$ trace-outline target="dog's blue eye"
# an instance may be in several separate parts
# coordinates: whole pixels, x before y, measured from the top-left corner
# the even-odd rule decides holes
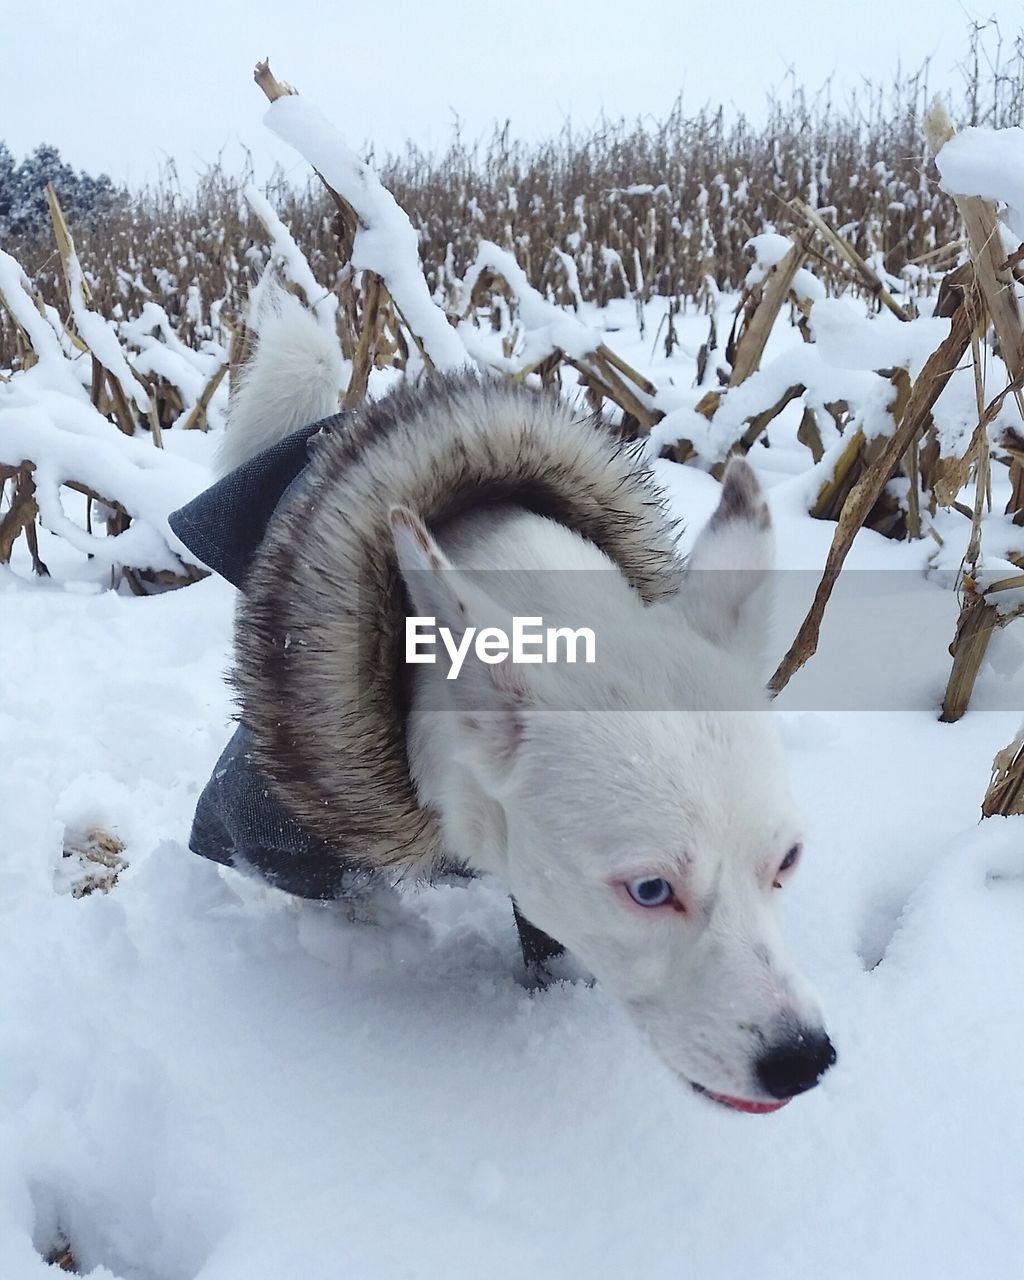
[[[663,878],[637,878],[626,883],[627,892],[636,903],[644,907],[657,907],[665,904],[670,901],[673,896],[673,890],[668,881]]]
[[[780,872],[788,870],[795,864],[800,852],[800,845],[795,845],[789,851],[780,865],[779,870]]]

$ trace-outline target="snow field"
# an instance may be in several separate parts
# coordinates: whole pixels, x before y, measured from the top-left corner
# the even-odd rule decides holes
[[[387,931],[353,923],[341,908],[299,902],[193,857],[185,847],[193,805],[230,731],[229,664],[233,592],[215,580],[146,600],[100,591],[108,569],[47,534],[41,549],[54,578],[29,583],[22,560],[0,574],[0,741],[5,745],[0,804],[0,1280],[53,1277],[43,1258],[63,1243],[93,1280],[520,1280],[782,1277],[798,1280],[1018,1279],[1024,1227],[1020,1166],[1024,1129],[1019,1063],[1024,1027],[1024,818],[977,820],[991,760],[1020,722],[1022,650],[1010,627],[993,647],[970,713],[956,726],[936,721],[957,604],[947,578],[963,557],[969,522],[948,512],[935,521],[943,546],[858,536],[846,580],[898,599],[886,623],[915,640],[909,661],[863,649],[841,587],[826,616],[820,652],[777,701],[795,790],[806,818],[806,856],[779,903],[786,937],[820,994],[840,1060],[819,1088],[772,1117],[738,1116],[695,1096],[668,1073],[598,988],[579,981],[536,993],[522,985],[509,901],[493,883],[402,889],[403,915]],[[654,443],[686,435],[709,462],[750,410],[799,380],[812,401],[835,395],[838,377],[867,435],[892,429],[879,360],[918,371],[945,322],[862,321],[843,300],[816,301],[813,348],[779,325],[761,367],[709,423],[694,411],[693,365],[708,319],[684,313],[673,357],[658,354],[663,302],[651,304],[642,336],[630,303],[564,321],[545,309],[536,320],[540,340],[599,334],[641,371],[657,365],[659,403],[670,409]],[[281,99],[267,117],[280,134],[323,153],[322,171],[355,194],[368,226],[356,251],[387,261],[389,283],[444,368],[464,363],[458,336],[438,319],[411,265],[412,241],[381,234],[395,210],[328,128],[295,99]],[[804,514],[818,477],[796,435],[801,405],[790,404],[751,455],[771,496],[784,580],[796,584],[774,623],[773,658],[786,648],[834,531]],[[74,446],[99,440],[47,323],[23,306],[48,355],[32,374],[33,403],[5,394],[7,445],[23,457],[14,432],[45,431],[44,407]],[[167,456],[134,457],[125,478],[154,530],[208,476],[215,439],[169,435]],[[117,834],[129,864],[110,893],[73,897],[63,838],[96,825]],[[1008,154],[965,143],[942,170],[947,187],[1003,197],[1020,235],[1017,187],[983,187]],[[697,468],[658,463],[658,476],[692,537],[715,504],[718,484]],[[957,373],[935,411],[945,444],[962,442],[974,409],[973,376]],[[985,568],[997,570],[1020,534],[998,513],[984,521]],[[55,503],[67,458],[53,444],[42,470]],[[760,266],[786,252],[780,237],[760,237]],[[472,344],[499,365],[497,337],[473,331]],[[844,704],[833,682],[860,659]],[[10,260],[0,262],[13,294],[22,290]],[[1005,372],[991,360],[992,388],[1001,389]],[[734,300],[720,299],[720,335]]]
[[[956,727],[937,724],[932,707],[886,712],[782,711],[793,782],[807,818],[807,857],[780,903],[792,948],[820,992],[841,1060],[820,1088],[772,1118],[736,1116],[681,1089],[598,989],[577,983],[535,994],[522,986],[508,900],[490,883],[407,891],[410,920],[394,937],[348,922],[339,909],[297,902],[195,858],[185,848],[192,807],[229,731],[230,699],[221,677],[229,659],[232,591],[214,580],[149,600],[27,582],[8,572],[0,580],[5,691],[0,717],[5,751],[0,1011],[0,1275],[15,1280],[52,1275],[39,1256],[66,1237],[84,1274],[128,1280],[445,1277],[732,1277],[748,1271],[797,1277],[1015,1276],[1024,1222],[1018,1175],[1024,1119],[1019,1087],[1024,881],[1021,819],[976,821],[988,763],[1017,727],[1015,711],[971,713]],[[114,829],[131,863],[112,892],[75,899],[61,887],[63,827]],[[794,513],[793,480],[776,479],[771,494],[782,549],[823,556],[827,528]],[[718,487],[703,473],[662,463],[661,472],[695,532]],[[904,567],[909,550],[866,534],[857,549],[873,567]],[[920,577],[920,593],[949,596]]]

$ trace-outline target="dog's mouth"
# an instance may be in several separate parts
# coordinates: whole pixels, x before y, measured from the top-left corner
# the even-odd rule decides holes
[[[747,1100],[716,1092],[691,1081],[691,1087],[699,1094],[718,1104],[743,1113],[752,1114],[766,1114],[775,1112],[785,1106],[792,1099],[786,1098],[781,1100],[766,1102],[759,1102]]]

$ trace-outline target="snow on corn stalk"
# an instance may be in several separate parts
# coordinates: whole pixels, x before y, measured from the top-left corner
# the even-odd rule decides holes
[[[719,475],[725,457],[750,451],[765,435],[771,423],[795,400],[803,411],[797,438],[810,449],[816,464],[805,482],[809,513],[838,523],[823,576],[807,615],[791,647],[772,678],[771,689],[778,693],[816,650],[824,612],[857,532],[866,525],[890,536],[923,537],[938,506],[954,507],[980,449],[989,450],[989,431],[1013,430],[1021,412],[1005,392],[986,408],[978,399],[979,346],[976,330],[989,298],[976,282],[971,262],[951,275],[934,317],[912,317],[886,293],[883,280],[851,250],[839,256],[863,283],[874,274],[882,313],[867,318],[845,300],[825,298],[824,289],[801,265],[811,246],[806,234],[798,243],[777,235],[756,237],[750,247],[756,258],[727,348],[732,368],[718,371],[723,389],[696,393],[666,416],[652,433],[651,446],[682,462],[695,461]],[[767,340],[788,297],[797,312],[806,344],[763,362]],[[834,251],[840,237],[803,205],[796,211]],[[1007,381],[1011,375],[1001,358],[985,350],[988,374]],[[973,343],[976,367],[961,362]],[[1014,351],[1000,344],[1010,362]]]
[[[431,294],[420,257],[420,232],[379,179],[317,111],[274,77],[264,62],[255,77],[270,102],[266,123],[314,165],[339,213],[334,251],[309,258],[266,198],[250,186],[245,198],[268,234],[265,255],[326,331],[337,337],[351,370],[344,401],[351,408],[400,377],[479,366],[520,381],[585,392],[592,406],[612,409],[625,431],[647,436],[648,450],[719,474],[727,458],[793,434],[809,453],[802,489],[809,512],[837,524],[829,563],[815,604],[773,684],[779,689],[814,651],[823,608],[857,531],[866,526],[889,536],[919,538],[932,532],[939,507],[972,516],[959,496],[997,437],[1005,446],[999,460],[1024,458],[1017,380],[1005,324],[996,326],[1009,369],[978,333],[978,319],[993,307],[976,264],[968,260],[946,275],[934,315],[921,317],[877,255],[862,256],[830,223],[813,192],[782,207],[791,234],[766,229],[746,244],[752,262],[726,344],[719,348],[715,327],[699,358],[697,386],[688,388],[671,375],[644,377],[624,361],[586,300],[576,259],[553,242],[542,247],[566,280],[544,292],[531,283],[531,248],[507,228],[504,246],[480,235],[472,207],[468,233],[478,236],[460,280],[450,260]],[[199,330],[177,327],[164,308],[148,300],[137,318],[109,323],[94,335],[82,273],[71,266],[73,332],[22,289],[17,331],[47,356],[50,373],[62,363],[78,398],[87,387],[100,413],[122,423],[115,392],[140,415],[139,402],[103,335],[121,340],[129,373],[150,393],[160,388],[163,425],[194,425],[209,410],[218,426],[224,400],[209,400],[226,365],[223,349],[206,340],[197,352],[178,336],[187,331],[198,345]],[[869,317],[847,299],[827,298],[825,283],[844,275],[856,296],[871,295],[880,314]],[[110,394],[104,402],[96,378],[108,368],[83,340],[82,324],[121,376],[109,378]],[[652,218],[640,269],[642,292],[656,272]],[[989,379],[1011,384],[986,406],[974,372],[983,365]],[[583,203],[576,203],[568,248],[590,235]],[[775,337],[795,323],[805,342],[776,354]],[[668,187],[628,191],[672,202]],[[244,326],[235,324],[233,353],[244,351]],[[44,495],[46,518],[59,525],[59,513]],[[1008,265],[996,262],[991,269],[1006,284]],[[708,285],[716,314],[720,304],[717,286]],[[481,331],[487,325],[501,337],[497,344]],[[975,368],[963,359],[973,348]]]
[[[953,665],[943,701],[942,719],[956,722],[966,710],[993,632],[1024,612],[1019,588],[1024,584],[1024,554],[1011,559],[986,554],[981,536],[982,488],[987,485],[993,434],[997,448],[992,456],[1008,465],[1012,491],[1005,511],[1016,526],[1024,526],[1024,463],[1019,446],[1024,444],[1019,422],[1024,413],[1024,307],[1016,270],[1024,255],[1024,130],[1017,128],[998,130],[971,128],[958,135],[944,108],[936,102],[924,120],[944,189],[952,194],[965,225],[980,317],[995,330],[1003,369],[1000,394],[986,407],[985,366],[981,358],[979,338],[974,337],[977,429],[972,440],[975,455],[976,493],[971,542],[962,573],[962,607],[951,649]],[[1016,421],[1000,426],[1003,406],[1016,405]]]
[[[0,302],[31,346],[32,361],[0,385],[0,491],[7,491],[10,501],[0,515],[0,564],[10,563],[15,542],[23,536],[36,574],[49,572],[40,552],[40,527],[51,533],[114,580],[126,579],[135,591],[147,591],[158,585],[181,585],[203,575],[194,560],[169,530],[167,516],[204,486],[204,468],[155,448],[145,433],[129,435],[100,411],[90,398],[95,384],[86,354],[73,347],[69,356],[46,311],[38,309],[27,277],[12,256],[0,251]],[[80,501],[83,520],[72,519],[64,502]],[[99,345],[109,360],[112,354],[102,340]]]
[[[167,516],[203,486],[203,469],[156,451],[146,439],[119,438],[117,429],[89,404],[87,397],[75,398],[52,393],[33,394],[32,370],[10,387],[0,388],[0,477],[14,480],[19,497],[0,523],[0,562],[8,562],[13,539],[37,516],[40,524],[78,552],[117,574],[120,570],[143,571],[194,581],[195,563],[167,527]],[[101,536],[68,516],[61,491],[66,490],[80,493],[93,504],[90,515],[108,526]],[[47,572],[37,552],[33,557],[37,572]]]
[[[442,311],[432,301],[421,266],[417,234],[408,217],[371,169],[349,148],[340,132],[310,103],[273,77],[266,62],[256,67],[255,79],[272,103],[263,118],[271,131],[298,151],[313,166],[336,201],[353,220],[352,267],[371,274],[367,309],[375,318],[379,301],[374,297],[382,284],[421,353],[428,368],[451,372],[471,366],[471,358]],[[355,368],[353,377],[364,387],[368,369]],[[368,317],[364,317],[364,327],[369,328]]]
[[[621,409],[628,426],[647,434],[666,413],[658,401],[658,388],[609,348],[598,330],[584,323],[573,313],[544,298],[533,286],[511,252],[487,240],[479,245],[475,260],[457,289],[465,342],[472,344],[465,323],[478,305],[485,285],[493,286],[495,280],[504,282],[524,339],[514,358],[508,357],[497,365],[520,381],[536,373],[544,384],[551,382],[562,360],[576,370],[595,408],[605,400]],[[492,363],[486,356],[481,354],[481,362]]]
[[[70,364],[66,363],[63,345],[51,322],[49,310],[36,305],[30,281],[18,261],[0,249],[0,301],[13,321],[18,333],[26,339],[28,344],[22,356],[23,364],[33,364],[39,360],[45,360],[56,384],[54,389],[75,389],[82,383]]]
[[[153,431],[153,443],[161,445],[160,429],[152,399],[130,367],[110,321],[90,308],[85,280],[73,240],[53,185],[48,183],[46,192],[64,273],[70,310],[79,337],[91,354],[94,363],[93,376],[94,383],[105,377],[113,405],[116,420],[122,431],[130,435],[136,426],[131,406],[151,424]]]
[[[272,262],[282,277],[299,292],[304,302],[325,331],[337,340],[338,297],[318,282],[305,256],[287,227],[275,211],[267,198],[250,182],[244,188],[245,199],[269,236]]]
[[[366,276],[361,327],[345,404],[353,407],[366,395],[371,367],[379,363],[381,317],[392,303],[418,348],[428,370],[455,371],[483,363],[492,364],[465,326],[455,327],[429,293],[420,258],[418,235],[409,218],[371,168],[352,152],[339,132],[310,104],[272,74],[267,61],[257,65],[254,77],[272,104],[263,117],[269,128],[311,162],[338,207],[352,237],[351,266]],[[526,334],[524,349],[514,362],[509,355],[499,366],[519,378],[537,374],[548,383],[563,359],[577,370],[595,405],[606,399],[620,408],[630,427],[646,433],[665,413],[656,403],[658,389],[602,343],[599,334],[534,290],[513,255],[485,240],[459,292],[469,305],[483,273],[502,278],[516,303]]]
[[[958,135],[941,105],[934,106],[925,121],[944,189],[952,194],[965,224],[972,260],[989,317],[997,337],[1002,358],[1009,373],[1020,415],[1024,417],[1024,321],[1021,290],[1016,272],[1024,253],[1024,128],[996,130],[970,128]],[[1024,525],[1024,464],[1011,456],[1013,490],[1007,511],[1018,525]],[[997,214],[996,204],[1002,205],[1002,215]]]
[[[207,343],[199,350],[190,347],[180,338],[165,309],[156,302],[146,301],[138,317],[122,321],[118,327],[119,336],[132,348],[127,358],[133,370],[149,388],[156,405],[156,421],[168,428],[208,430],[210,426],[223,427],[226,403],[217,393],[228,367],[227,355],[219,344]]]

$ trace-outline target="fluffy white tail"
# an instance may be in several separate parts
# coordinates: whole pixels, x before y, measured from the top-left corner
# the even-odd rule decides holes
[[[338,411],[339,388],[345,375],[339,344],[298,300],[275,282],[265,279],[257,286],[251,301],[249,323],[257,334],[255,351],[244,367],[229,410],[227,426],[217,457],[218,474],[224,475],[258,453],[302,427]]]

